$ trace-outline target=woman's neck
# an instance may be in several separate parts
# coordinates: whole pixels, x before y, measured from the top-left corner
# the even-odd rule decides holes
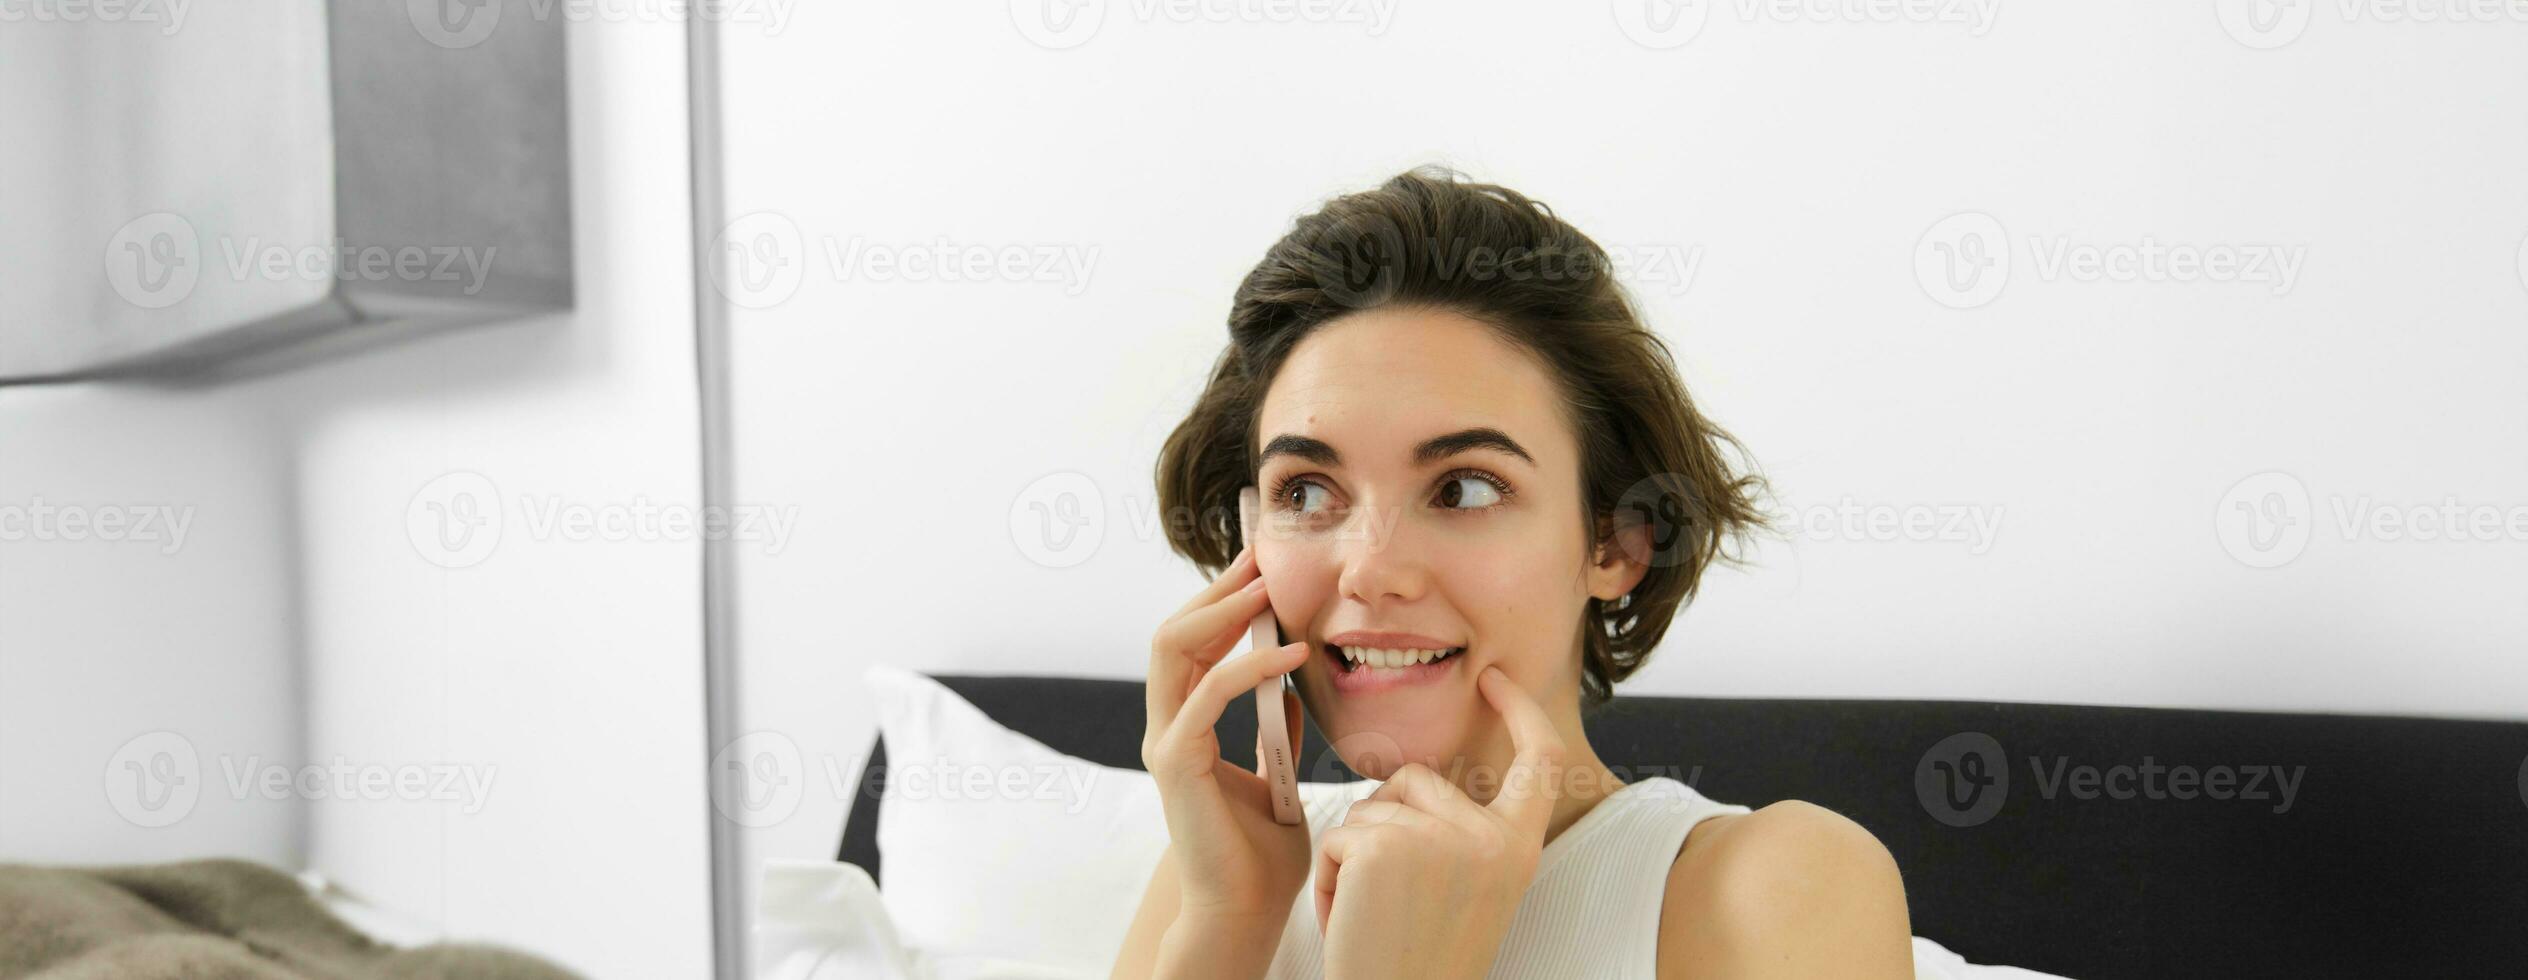
[[[1554,784],[1555,798],[1544,841],[1548,845],[1608,796],[1627,785],[1618,775],[1605,766],[1584,739],[1566,740],[1565,758],[1548,773]],[[1485,788],[1489,796],[1468,795],[1479,803],[1488,805],[1497,794],[1510,788],[1503,777],[1494,777]],[[1505,765],[1493,769],[1493,773],[1507,773]],[[1468,789],[1462,777],[1459,781],[1461,791]]]
[[[1583,739],[1576,744],[1563,765],[1560,791],[1543,841],[1548,845],[1576,823],[1600,802],[1625,785],[1615,773],[1603,764]]]

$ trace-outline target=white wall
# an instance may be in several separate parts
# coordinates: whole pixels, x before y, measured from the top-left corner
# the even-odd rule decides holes
[[[0,862],[120,863],[227,854],[294,869],[305,862],[308,819],[297,801],[227,792],[220,762],[254,759],[292,768],[304,762],[303,671],[297,647],[287,450],[251,399],[138,389],[0,389]]]
[[[2345,540],[2334,505],[2528,507],[2521,240],[2528,231],[2528,86],[2516,69],[2528,24],[2350,23],[2329,3],[2291,44],[2257,51],[2201,6],[2015,5],[1990,24],[1785,22],[1710,3],[1701,33],[1671,49],[1636,43],[1606,6],[1407,5],[1381,33],[1361,24],[1148,22],[1120,2],[1074,47],[1035,47],[1001,5],[803,6],[783,31],[727,30],[729,213],[804,275],[739,289],[734,333],[737,485],[742,496],[808,508],[787,549],[740,552],[746,727],[785,734],[803,751],[811,780],[797,811],[754,836],[756,858],[830,855],[848,801],[825,772],[858,762],[874,723],[859,671],[881,659],[920,669],[1139,676],[1151,631],[1200,581],[1149,526],[1152,459],[1220,349],[1233,285],[1296,214],[1418,162],[1446,162],[1539,196],[1609,247],[1700,254],[1695,278],[1634,283],[1649,318],[1682,355],[1695,396],[1754,449],[1793,517],[1850,502],[1863,513],[1997,518],[1989,543],[1797,531],[1744,571],[1721,571],[1629,692],[1983,699],[2523,717],[2528,541]],[[2038,269],[2036,246],[2306,246],[2295,283],[2098,281]],[[1094,273],[1077,283],[902,281],[825,265],[857,237],[877,245],[1096,248]],[[1916,274],[1917,243],[1949,214],[1973,211],[2001,221],[2015,267],[1988,305],[1952,310]],[[1012,535],[1013,517],[1060,472],[1083,474],[1102,545],[1072,568],[1032,562]],[[2290,515],[2316,535],[2288,565],[2254,568],[2221,544],[2266,492],[2244,477],[2288,472],[2311,497]]]
[[[448,930],[548,951],[592,976],[700,977],[709,971],[709,894],[701,675],[700,541],[692,535],[575,533],[546,516],[700,510],[682,29],[668,24],[574,23],[568,43],[578,307],[573,315],[479,330],[275,379],[271,392],[294,428],[305,534],[310,758],[458,763],[491,787],[484,801],[386,806],[333,799],[313,805],[311,862],[354,888]],[[498,497],[496,545],[479,563],[444,569],[431,517],[415,532],[412,509],[471,489]]]
[[[698,537],[653,522],[614,541],[543,518],[700,511],[683,26],[674,23],[601,19],[571,24],[568,53],[578,309],[570,315],[489,327],[227,386],[166,391],[112,385],[0,391],[0,506],[37,494],[92,502],[176,501],[200,512],[191,542],[167,557],[138,548],[0,543],[0,840],[0,860],[137,860],[233,853],[324,873],[367,901],[446,936],[519,945],[595,977],[696,977],[711,971]],[[285,767],[344,765],[388,772],[455,773],[486,792],[420,800],[313,798],[254,808],[230,800],[221,763],[257,753]],[[159,726],[182,732],[198,753],[204,796],[185,819],[159,831],[124,826],[95,788],[121,742]],[[431,506],[474,493],[486,552],[443,550]]]
[[[306,813],[296,801],[230,793],[218,787],[219,761],[250,758],[292,768],[305,758],[288,447],[256,398],[225,392],[78,386],[0,390],[0,860],[139,861],[221,852],[296,868],[307,855]],[[169,209],[235,221],[240,237],[296,241],[329,220],[331,199],[325,133],[323,8],[309,3],[244,6],[193,22],[192,29],[13,8],[0,41],[0,187],[0,371],[49,372],[87,357],[149,348],[184,336],[187,318],[247,318],[320,295],[325,284],[200,275],[184,304],[147,309],[108,289],[103,261],[124,222]],[[274,184],[242,192],[218,177],[222,162],[252,161]],[[236,104],[258,106],[257,126],[205,123]],[[271,190],[315,188],[313,214]],[[256,54],[242,70],[211,71],[244,51]],[[172,125],[137,126],[154,112]]]

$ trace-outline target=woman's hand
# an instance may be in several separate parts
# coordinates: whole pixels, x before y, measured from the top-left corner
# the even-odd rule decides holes
[[[1307,645],[1303,642],[1222,659],[1269,603],[1250,545],[1220,575],[1161,626],[1154,639],[1147,692],[1147,724],[1140,757],[1156,781],[1171,838],[1171,855],[1180,880],[1178,922],[1207,929],[1232,928],[1279,934],[1309,871],[1309,826],[1276,823],[1267,777],[1232,765],[1221,757],[1215,727],[1229,699],[1251,694],[1261,682],[1284,674],[1306,661]],[[1292,744],[1298,745],[1303,722],[1296,697],[1283,693]]]
[[[1547,774],[1557,773],[1565,747],[1543,709],[1498,667],[1488,667],[1477,681],[1481,693],[1506,720],[1517,754],[1490,804],[1477,804],[1440,774],[1417,762],[1400,768],[1371,796],[1354,804],[1343,824],[1321,838],[1315,862],[1315,904],[1324,942],[1324,971],[1329,980],[1399,977],[1482,978],[1488,971],[1537,867],[1558,791]]]

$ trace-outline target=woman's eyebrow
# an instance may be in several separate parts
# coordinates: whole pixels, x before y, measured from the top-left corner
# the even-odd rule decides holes
[[[1474,449],[1492,449],[1520,458],[1532,466],[1536,464],[1531,454],[1504,432],[1492,427],[1474,427],[1434,437],[1416,445],[1413,455],[1416,466],[1425,465]],[[1307,460],[1321,466],[1339,467],[1343,464],[1340,452],[1322,440],[1295,434],[1282,434],[1274,437],[1259,454],[1258,467],[1278,456],[1290,456]]]
[[[1518,442],[1499,430],[1491,427],[1475,427],[1432,438],[1417,446],[1414,456],[1417,465],[1423,465],[1474,449],[1487,448],[1518,457],[1533,467],[1535,460]]]

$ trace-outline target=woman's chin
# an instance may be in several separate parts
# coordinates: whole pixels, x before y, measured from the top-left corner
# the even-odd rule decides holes
[[[1457,751],[1459,743],[1453,738],[1436,738],[1428,730],[1399,736],[1391,730],[1367,728],[1334,736],[1331,745],[1347,767],[1366,779],[1384,781],[1409,762],[1418,762],[1446,774],[1451,768],[1450,760]]]
[[[1347,768],[1365,778],[1384,781],[1407,762],[1420,762],[1444,773],[1450,770],[1450,760],[1462,750],[1477,700],[1443,697],[1438,691],[1410,692],[1411,696],[1349,699],[1318,686],[1302,683],[1302,700],[1309,719]]]

